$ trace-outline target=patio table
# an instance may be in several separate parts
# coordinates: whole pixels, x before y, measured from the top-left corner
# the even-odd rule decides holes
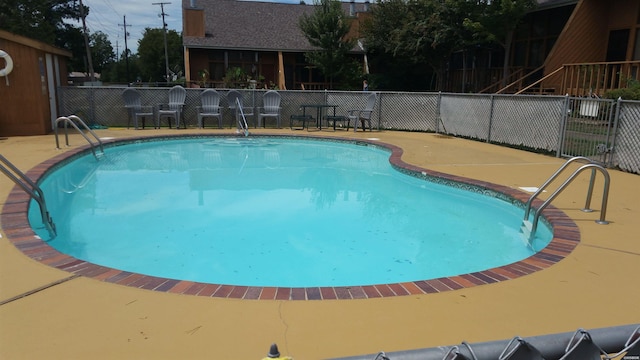
[[[303,116],[306,116],[306,109],[309,108],[315,108],[316,110],[316,125],[320,131],[321,129],[322,131],[322,114],[324,110],[324,109],[333,108],[333,116],[337,116],[335,114],[336,108],[340,105],[336,105],[323,103],[321,104],[303,104],[299,106],[303,109]],[[334,131],[335,129],[335,121],[334,123]]]

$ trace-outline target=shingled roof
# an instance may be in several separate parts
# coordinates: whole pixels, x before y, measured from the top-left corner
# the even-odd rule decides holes
[[[303,14],[312,14],[315,6],[311,5],[229,0],[196,0],[196,8],[204,9],[205,29],[206,37],[183,37],[183,46],[194,48],[271,51],[306,52],[313,49],[298,27],[299,19]],[[192,0],[182,0],[183,8],[190,8]],[[364,4],[360,3],[356,5],[356,11],[363,11]],[[343,3],[343,7],[348,14],[350,3]]]

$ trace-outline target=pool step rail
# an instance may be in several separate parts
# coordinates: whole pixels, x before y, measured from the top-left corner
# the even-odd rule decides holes
[[[52,238],[56,236],[56,227],[47,209],[44,194],[37,184],[23,173],[14,165],[10,161],[0,154],[0,170],[17,185],[21,188],[33,199],[38,203],[41,215],[42,221]]]
[[[249,130],[245,115],[239,98],[236,98],[236,117],[238,124],[238,130],[242,131],[246,138],[249,134]]]
[[[540,186],[528,200],[525,206],[525,212],[521,229],[526,229],[530,232],[529,236],[530,242],[535,236],[539,217],[544,209],[581,173],[586,170],[591,169],[591,175],[585,206],[582,210],[584,212],[593,212],[590,206],[596,174],[596,171],[600,171],[604,178],[604,186],[599,220],[595,222],[599,224],[608,224],[609,222],[605,220],[607,206],[610,178],[608,172],[604,167],[588,158],[584,157],[573,157],[567,161],[542,185]],[[572,173],[538,208],[534,210],[532,221],[529,221],[533,200],[547,188],[549,184],[559,176],[567,167],[570,164],[577,161],[586,163]]]
[[[75,128],[77,132],[83,136],[85,140],[89,143],[91,151],[96,159],[99,159],[99,155],[96,152],[96,147],[98,147],[100,151],[100,156],[104,156],[104,149],[103,144],[101,140],[94,131],[90,129],[82,119],[75,115],[71,115],[57,118],[54,125],[55,134],[56,148],[60,150],[58,133],[59,123],[63,122],[64,124],[66,146],[69,146],[68,129],[68,124]],[[78,124],[87,132],[92,135],[96,142],[92,141],[85,133],[84,131],[79,128]]]

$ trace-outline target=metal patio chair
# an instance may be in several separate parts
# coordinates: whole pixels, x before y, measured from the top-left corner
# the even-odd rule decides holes
[[[368,97],[366,107],[363,109],[349,110],[347,115],[349,122],[353,121],[354,132],[356,132],[358,128],[358,122],[360,122],[364,131],[366,131],[366,125],[368,124],[370,132],[372,130],[371,119],[377,98],[377,93],[371,93]]]
[[[258,122],[257,126],[259,127],[262,122],[262,127],[267,127],[263,119],[270,117],[276,119],[276,124],[277,128],[281,128],[281,109],[280,105],[281,97],[279,93],[274,90],[270,90],[265,93],[263,97],[263,107],[261,107],[258,116]]]
[[[218,127],[222,129],[222,115],[219,104],[220,100],[220,95],[216,90],[212,89],[206,89],[200,94],[201,102],[201,106],[197,106],[198,118],[198,128],[204,128],[204,119],[208,117],[213,118],[218,118]]]
[[[185,128],[186,128],[186,124],[182,118],[182,111],[185,101],[186,95],[186,91],[181,85],[176,85],[169,90],[168,99],[168,104],[158,104],[158,110],[156,116],[156,127],[160,129],[160,119],[164,117],[171,118],[175,119],[176,130],[180,127],[180,121],[182,120]],[[171,122],[168,120],[169,128],[171,128]]]
[[[148,117],[153,119],[154,113],[152,106],[141,106],[141,96],[138,90],[134,88],[126,88],[122,93],[122,97],[125,103],[125,107],[128,112],[128,117],[127,128],[130,128],[131,118],[134,122],[134,129],[138,130],[138,119],[142,119],[141,120],[143,130],[145,126],[145,119]]]

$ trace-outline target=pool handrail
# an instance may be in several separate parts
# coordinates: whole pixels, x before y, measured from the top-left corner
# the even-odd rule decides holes
[[[249,136],[248,125],[246,119],[240,100],[240,98],[236,98],[235,100],[236,104],[236,118],[238,122],[238,126],[242,129],[245,137]],[[242,118],[242,122],[240,121]]]
[[[37,184],[36,184],[28,177],[23,173],[7,159],[2,155],[0,153],[0,170],[17,185],[23,189],[28,195],[38,203],[42,220],[52,238],[56,236],[56,229],[55,224],[48,211],[46,205],[44,194]]]
[[[69,146],[68,131],[67,125],[69,124],[77,130],[84,138],[89,144],[94,157],[98,158],[95,149],[96,146],[99,146],[103,156],[104,154],[104,149],[103,144],[101,140],[94,131],[91,130],[82,119],[75,115],[71,115],[67,116],[63,116],[56,119],[54,127],[55,134],[56,148],[60,150],[58,134],[59,123],[64,121],[65,136],[66,146]],[[80,124],[87,131],[97,140],[97,144],[90,140],[86,135],[76,124],[76,122]]]
[[[547,179],[545,183],[540,186],[531,196],[528,200],[525,206],[524,221],[528,220],[533,200],[546,189],[546,187],[562,173],[567,167],[570,164],[577,161],[584,162],[590,164],[595,164],[597,163],[586,157],[580,156],[576,156],[566,161],[552,176]],[[595,169],[593,169],[591,175],[589,187],[585,204],[585,206],[581,211],[587,212],[591,212],[590,206],[595,178]]]
[[[572,173],[572,175],[541,205],[534,213],[533,220],[530,232],[530,238],[533,237],[537,229],[537,225],[540,214],[548,205],[552,201],[583,171],[591,168],[593,174],[597,169],[604,175],[604,186],[599,220],[596,220],[596,223],[604,225],[610,223],[605,220],[607,207],[610,177],[607,171],[602,165],[591,163],[582,166]],[[591,188],[593,184],[593,178],[590,187]],[[527,221],[526,217],[524,221]]]

